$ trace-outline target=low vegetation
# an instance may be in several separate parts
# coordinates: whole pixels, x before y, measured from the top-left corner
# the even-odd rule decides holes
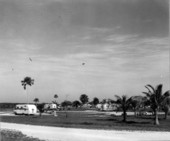
[[[0,133],[1,134],[0,138],[1,136],[0,140],[3,141],[43,141],[45,140],[41,140],[36,138],[29,137],[25,135],[18,131],[10,130],[1,130]]]

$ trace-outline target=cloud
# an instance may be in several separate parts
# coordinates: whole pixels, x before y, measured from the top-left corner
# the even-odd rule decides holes
[[[137,35],[114,35],[116,34],[108,36],[105,40],[108,41],[112,41],[116,43],[120,43],[125,42],[133,41],[139,36]]]
[[[29,52],[33,52],[40,49],[41,47],[37,44],[34,42],[28,41],[21,39],[4,39],[3,41],[3,38],[0,42],[1,46],[3,46],[7,49],[5,50],[10,50],[20,53]]]
[[[75,54],[67,55],[68,59],[70,58],[71,60],[71,58],[74,59],[89,59],[93,58],[91,59],[99,58],[105,56],[103,54],[95,53],[82,53],[84,52]]]
[[[147,54],[156,52],[155,53],[167,51],[169,47],[169,41],[168,37],[156,37],[144,38],[137,35],[117,35],[113,34],[115,35],[109,35],[109,36],[105,38],[105,40],[108,44],[108,46],[104,47],[104,48],[110,52],[112,49],[114,54],[114,52],[115,52],[119,54],[119,52],[123,54],[123,53],[132,54],[136,54],[149,55]]]

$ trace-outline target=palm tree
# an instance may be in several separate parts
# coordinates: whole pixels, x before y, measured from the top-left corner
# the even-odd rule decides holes
[[[56,95],[55,93],[54,98],[57,99],[58,97],[57,93]],[[53,102],[53,103],[57,104],[56,100],[51,102]]]
[[[38,104],[39,100],[40,99],[36,98],[34,100],[36,106]]]
[[[168,113],[170,109],[170,106],[166,104],[166,105],[163,106],[162,109],[165,113],[165,115],[164,119],[167,119]]]
[[[26,89],[27,87],[27,85],[32,86],[34,83],[34,79],[31,79],[33,78],[26,76],[28,77],[26,77],[21,81],[22,87],[23,85],[24,90],[28,90]],[[27,104],[28,102],[28,91],[27,93]]]
[[[140,110],[141,108],[145,108],[145,103],[147,99],[145,98],[147,97],[139,96],[132,96],[131,99],[131,106],[133,109],[136,117],[138,114],[137,114],[138,112],[140,116],[141,114],[140,115]]]
[[[68,115],[66,111],[68,110],[68,106],[71,106],[73,104],[71,103],[73,102],[69,101],[66,100],[62,102],[61,105],[65,110],[65,115],[67,119]]]
[[[126,113],[129,108],[130,108],[131,104],[131,97],[129,98],[125,95],[124,95],[121,97],[117,95],[114,96],[117,98],[117,102],[116,103],[120,105],[120,107],[123,111],[123,122],[126,122],[127,113]]]
[[[139,107],[139,102],[136,100],[132,99],[131,104],[132,107],[134,111],[134,114],[137,118],[137,111]]]
[[[159,109],[166,103],[164,103],[168,96],[170,96],[170,91],[166,91],[163,95],[162,93],[162,89],[163,85],[161,84],[160,84],[155,88],[151,85],[146,85],[145,88],[149,91],[147,92],[143,92],[147,97],[150,102],[151,105],[150,105],[153,111],[155,116],[155,120],[154,124],[157,125],[159,125],[158,113]]]
[[[162,109],[165,113],[165,119],[167,119],[168,113],[170,109],[170,91],[168,91],[164,94],[165,96],[165,97],[162,103]]]

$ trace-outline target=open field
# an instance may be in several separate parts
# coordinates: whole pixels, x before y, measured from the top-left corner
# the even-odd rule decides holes
[[[1,120],[2,122],[15,123],[23,124],[38,125],[48,126],[59,127],[67,127],[78,128],[95,129],[99,129],[118,130],[135,130],[156,131],[170,131],[170,117],[166,120],[163,119],[165,115],[159,115],[160,119],[160,126],[157,126],[153,125],[153,116],[144,116],[140,117],[128,116],[127,118],[127,122],[125,123],[122,122],[122,117],[120,116],[113,116],[111,112],[95,112],[91,111],[77,112],[70,111],[66,113],[64,112],[57,112],[57,117],[52,116],[54,115],[45,115],[41,116],[41,117],[37,115],[35,116],[24,116],[6,115],[1,116]]]

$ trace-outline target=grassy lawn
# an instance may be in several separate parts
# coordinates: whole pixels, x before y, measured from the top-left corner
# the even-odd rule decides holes
[[[138,130],[157,131],[170,131],[170,117],[166,120],[163,119],[164,115],[160,116],[160,126],[157,126],[153,125],[153,117],[151,116],[136,117],[132,116],[128,116],[127,118],[127,122],[125,123],[122,122],[122,117],[120,116],[113,116],[107,115],[104,113],[97,113],[77,112],[67,112],[67,118],[65,112],[57,112],[58,116],[56,118],[52,115],[44,115],[40,117],[38,116],[2,116],[1,119],[2,122],[20,123],[22,124],[41,125],[46,126],[65,127],[83,128],[94,129],[106,129],[110,130],[114,129],[119,130]]]
[[[40,140],[36,138],[29,137],[25,135],[20,132],[11,130],[1,130],[0,133],[1,134],[0,139],[2,141],[42,141],[44,140]]]

